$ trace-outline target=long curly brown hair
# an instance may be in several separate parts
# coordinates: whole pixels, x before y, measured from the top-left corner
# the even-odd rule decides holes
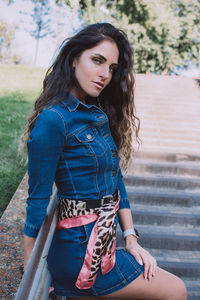
[[[130,160],[134,151],[133,140],[140,144],[140,140],[138,136],[140,125],[140,120],[135,116],[134,88],[135,82],[133,72],[133,52],[125,32],[108,23],[97,23],[88,26],[72,37],[63,41],[59,54],[51,66],[47,71],[43,84],[43,89],[39,97],[35,102],[34,109],[28,120],[27,127],[22,138],[24,142],[30,138],[30,134],[34,126],[36,120],[40,112],[47,106],[57,103],[61,103],[71,90],[77,83],[73,70],[72,64],[75,57],[80,56],[83,51],[94,47],[104,40],[108,39],[114,41],[118,47],[119,53],[118,68],[114,73],[111,81],[107,87],[103,90],[99,96],[99,100],[104,111],[108,116],[111,133],[118,148],[121,166],[124,172],[126,172]],[[86,103],[91,101],[91,97],[86,97]]]

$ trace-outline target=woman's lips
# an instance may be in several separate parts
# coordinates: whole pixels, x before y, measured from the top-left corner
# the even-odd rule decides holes
[[[98,89],[103,89],[104,86],[105,85],[99,82],[93,82]]]

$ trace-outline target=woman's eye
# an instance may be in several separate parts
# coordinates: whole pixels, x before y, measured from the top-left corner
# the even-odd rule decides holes
[[[102,61],[98,58],[93,58],[93,61],[98,64],[102,63],[100,62]]]

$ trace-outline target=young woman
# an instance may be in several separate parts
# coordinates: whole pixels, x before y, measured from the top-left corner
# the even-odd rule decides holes
[[[134,97],[133,90],[134,85],[132,53],[130,45],[124,32],[107,23],[99,23],[88,26],[73,37],[63,43],[59,54],[45,77],[42,93],[35,103],[35,110],[30,118],[27,131],[28,139],[27,145],[28,149],[29,196],[27,200],[27,216],[24,227],[25,267],[27,263],[40,227],[46,215],[46,210],[52,190],[54,180],[58,189],[58,222],[48,257],[48,266],[52,276],[52,284],[55,294],[77,299],[84,297],[90,299],[104,298],[113,299],[178,299],[182,300],[186,299],[186,289],[184,283],[177,277],[163,270],[157,266],[156,261],[149,253],[139,245],[137,231],[133,228],[133,224],[129,202],[123,179],[121,168],[126,169],[132,153],[132,133],[138,139],[139,121],[135,115]],[[116,227],[119,220],[126,244],[125,250],[116,249]]]

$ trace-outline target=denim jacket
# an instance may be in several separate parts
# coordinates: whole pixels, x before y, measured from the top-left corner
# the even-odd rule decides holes
[[[120,202],[119,209],[124,208],[130,208],[127,194],[123,180],[123,176],[119,164],[119,160],[117,148],[110,131],[108,117],[100,108],[92,104],[85,104],[70,94],[62,103],[64,105],[55,104],[46,108],[39,114],[27,145],[28,149],[28,166],[29,184],[26,213],[26,218],[24,226],[24,234],[31,237],[36,237],[43,221],[46,215],[46,211],[52,191],[54,180],[58,189],[58,197],[83,200],[92,199],[101,199],[103,196],[114,193],[117,187],[120,193]]]

